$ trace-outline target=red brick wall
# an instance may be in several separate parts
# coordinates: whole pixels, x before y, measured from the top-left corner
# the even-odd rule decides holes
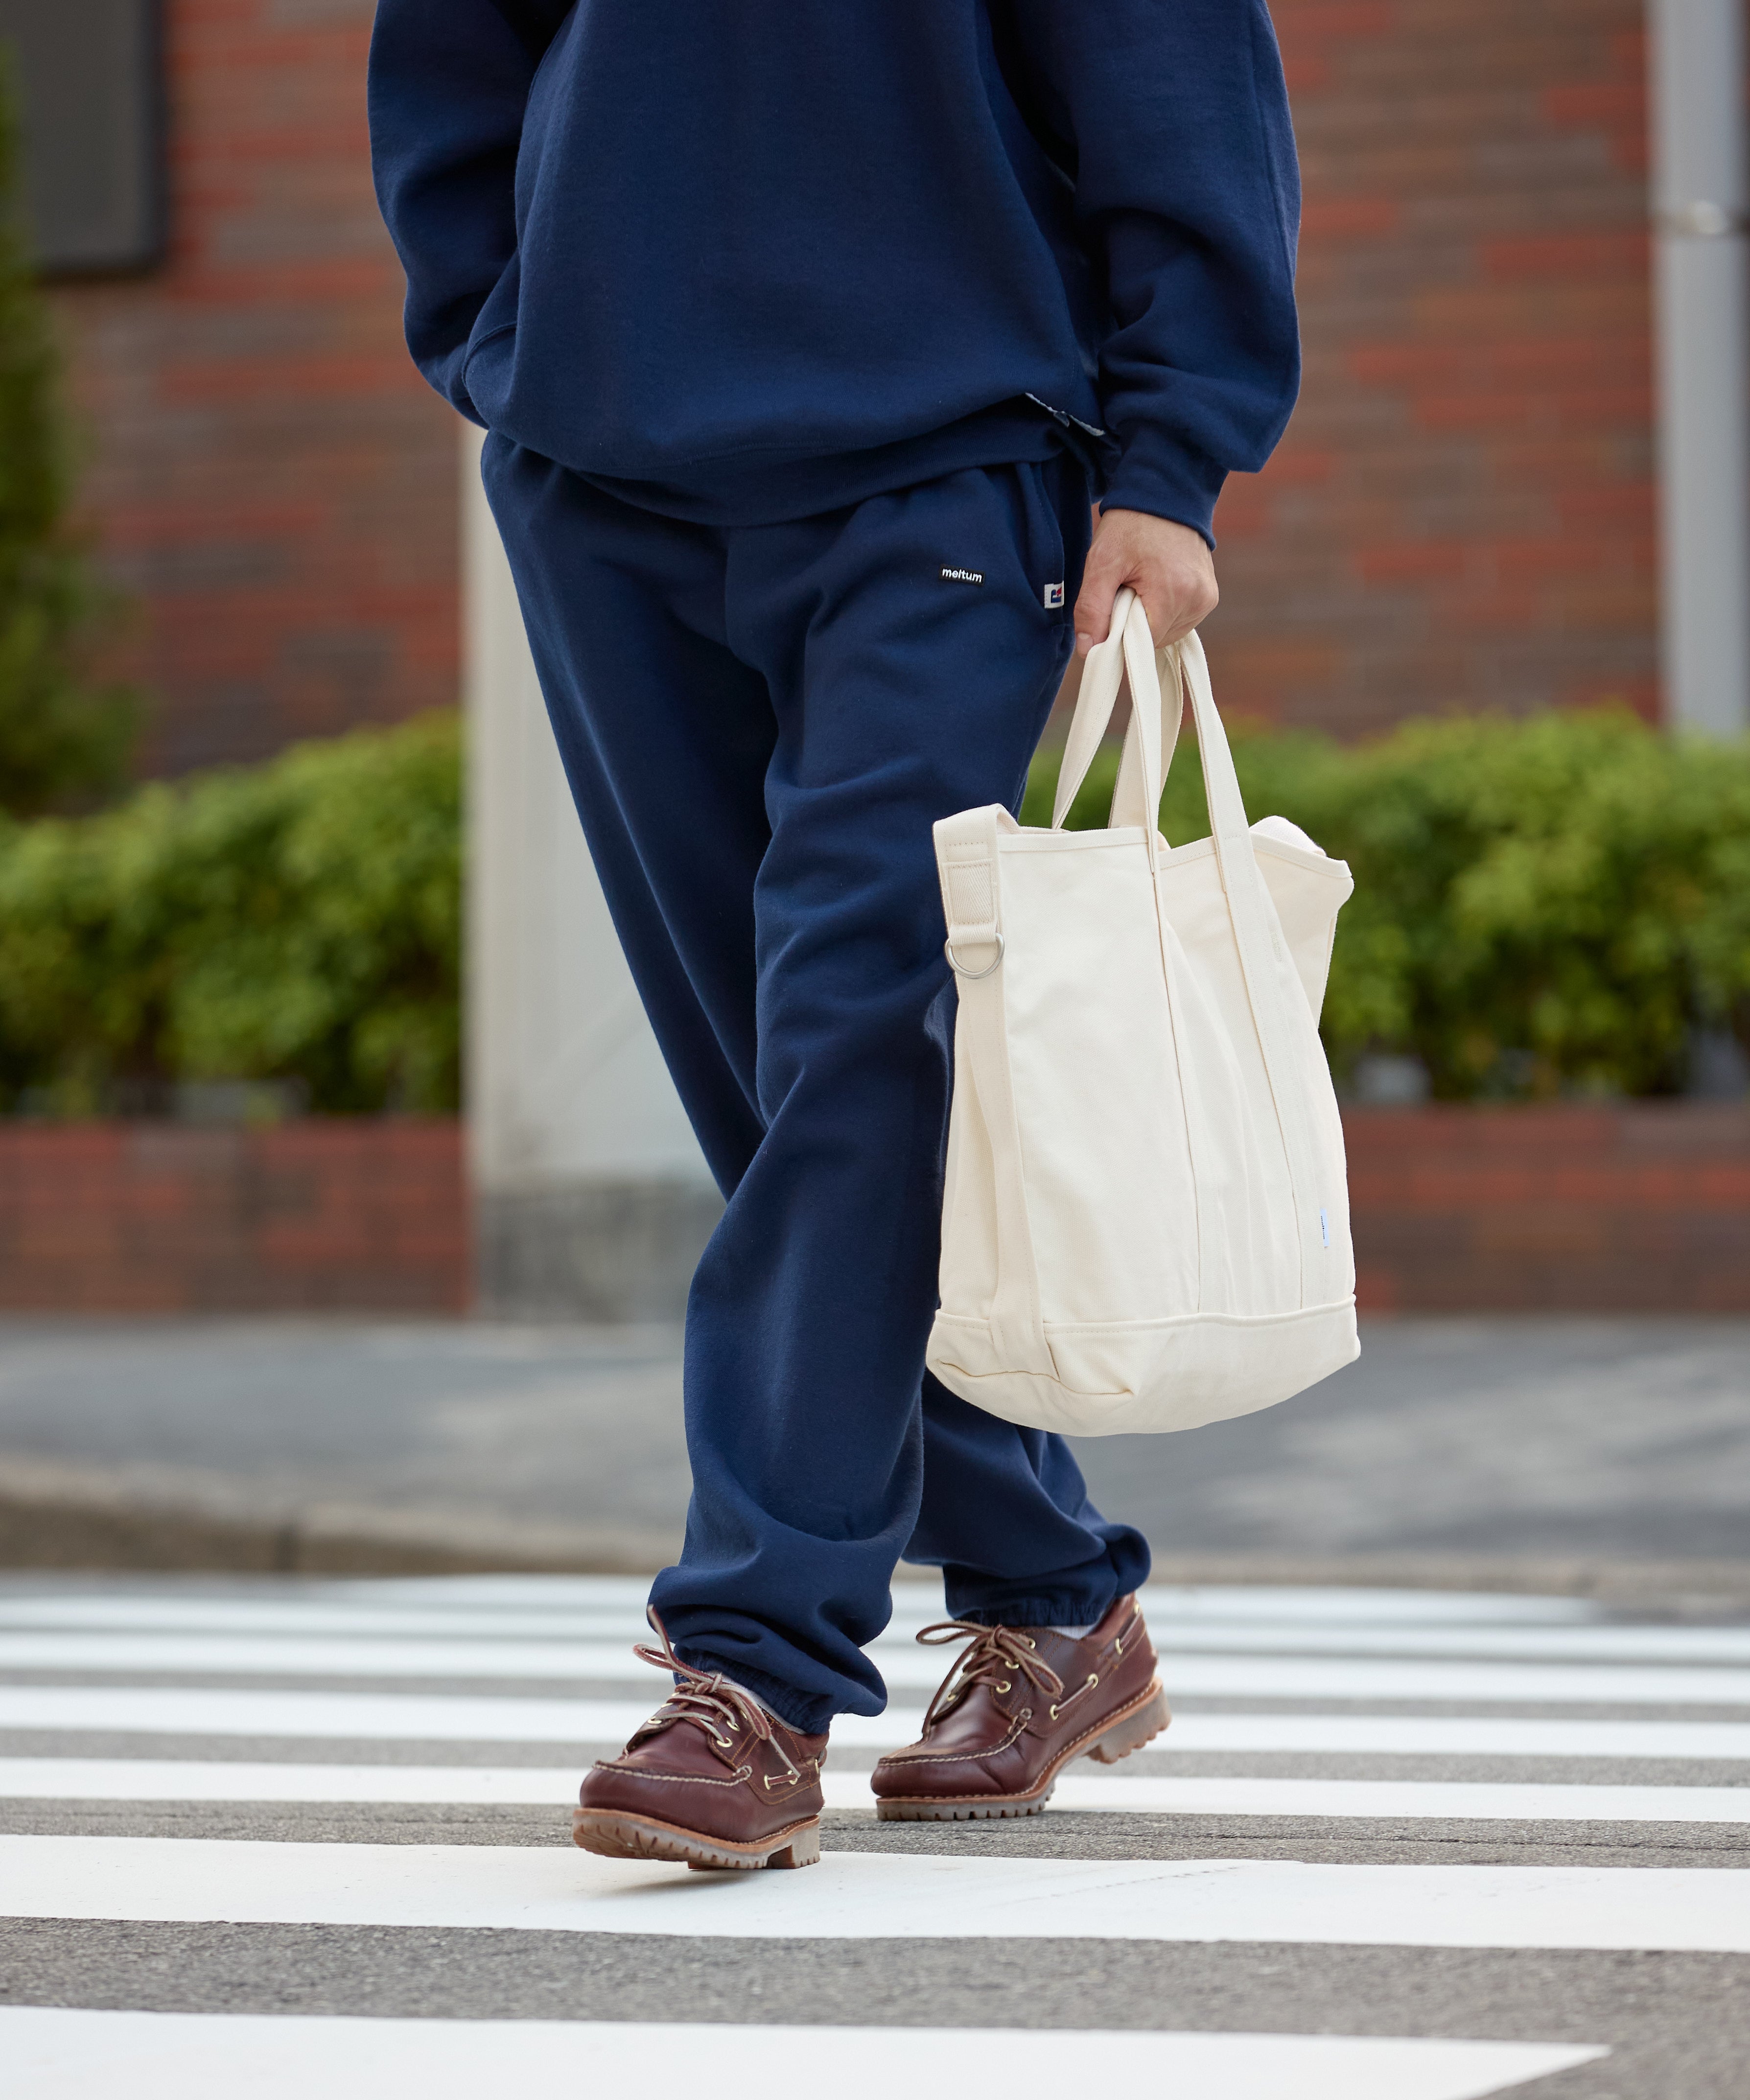
[[[289,739],[454,702],[458,655],[455,418],[412,372],[399,335],[400,275],[371,194],[364,76],[372,0],[165,0],[170,121],[171,249],[167,266],[143,279],[64,288],[56,294],[77,351],[77,388],[92,445],[86,496],[112,567],[144,603],[130,651],[132,667],[161,700],[146,763],[161,770],[268,753]]]
[[[1268,471],[1232,482],[1219,518],[1225,603],[1210,633],[1224,699],[1237,707],[1357,734],[1422,709],[1499,705],[1515,710],[1616,695],[1656,704],[1641,0],[1276,0],[1305,168],[1307,210],[1300,275],[1307,366],[1302,407]],[[149,762],[169,768],[270,751],[290,737],[399,715],[453,697],[456,657],[454,423],[412,373],[399,338],[399,276],[370,196],[363,81],[372,0],[167,0],[174,142],[173,259],[149,280],[64,291],[96,449],[88,494],[112,562],[146,602],[137,664],[164,702]]]
[[[376,1309],[432,1314],[461,1311],[469,1297],[469,1238],[460,1128],[455,1123],[310,1121],[267,1132],[197,1131],[150,1123],[49,1127],[0,1124],[0,1308],[169,1312]]]
[[[267,1132],[202,1132],[153,1124],[0,1127],[0,1308],[64,1311],[461,1310],[470,1296],[466,1197],[459,1125],[362,1120],[306,1123]],[[1750,1110],[1734,1105],[1638,1103],[1598,1108],[1355,1110],[1346,1112],[1360,1301],[1366,1311],[1750,1312]]]
[[[1720,1312],[1750,1311],[1750,1109],[1730,1105],[1640,1102],[1585,1109],[1574,1106],[1348,1110],[1345,1114],[1360,1304],[1364,1309],[1445,1312],[1479,1309]]]
[[[1228,702],[1284,719],[1364,733],[1410,712],[1495,705],[1514,711],[1616,696],[1655,708],[1655,617],[1642,0],[1274,0],[1304,168],[1305,218],[1299,283],[1306,352],[1304,395],[1287,437],[1264,475],[1231,481],[1218,518],[1225,604],[1210,624],[1211,655]]]

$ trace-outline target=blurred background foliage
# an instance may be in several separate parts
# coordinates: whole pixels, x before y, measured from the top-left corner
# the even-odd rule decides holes
[[[1340,920],[1324,1030],[1340,1081],[1369,1052],[1419,1058],[1438,1096],[1500,1098],[1682,1091],[1695,1030],[1733,1027],[1750,1040],[1750,745],[1673,741],[1624,711],[1413,721],[1376,742],[1348,748],[1309,734],[1239,728],[1232,742],[1250,812],[1287,815],[1355,870],[1357,892]],[[154,1104],[179,1082],[284,1081],[316,1110],[447,1112],[457,1105],[461,850],[459,724],[446,715],[297,747],[267,764],[144,788],[111,812],[0,823],[0,1107],[72,1116]],[[1187,734],[1162,801],[1166,836],[1182,844],[1207,832],[1196,748]],[[1103,822],[1117,763],[1104,752],[1071,817],[1078,827]],[[1038,760],[1023,815],[1047,823],[1058,758]]]
[[[1420,1058],[1439,1098],[1546,1097],[1565,1094],[1654,1094],[1684,1089],[1696,1033],[1731,1030],[1750,1046],[1750,743],[1676,740],[1622,710],[1413,720],[1379,740],[1347,748],[1315,735],[1236,728],[1233,756],[1250,816],[1285,815],[1353,869],[1357,889],[1340,920],[1322,1029],[1340,1084],[1364,1053],[1386,1052]],[[1188,726],[1162,800],[1163,830],[1174,844],[1207,835],[1201,770]],[[1107,752],[1076,801],[1072,826],[1103,823],[1117,766]],[[1029,791],[1024,821],[1048,823],[1057,760],[1041,754]]]
[[[74,480],[75,448],[61,397],[60,348],[18,217],[18,128],[7,48],[0,43],[0,808],[19,814],[90,804],[116,788],[125,777],[139,716],[136,696],[95,671],[93,660],[115,627],[121,604],[98,580],[68,515]]]
[[[329,1112],[452,1111],[457,1107],[461,827],[459,726],[453,715],[293,747],[271,761],[143,788],[117,809],[92,816],[0,823],[0,1105],[64,1116],[159,1107],[176,1081],[289,1080],[299,1104]]]

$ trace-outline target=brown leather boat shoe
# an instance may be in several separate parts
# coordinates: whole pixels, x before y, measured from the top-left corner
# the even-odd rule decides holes
[[[1111,1763],[1148,1742],[1168,1726],[1171,1714],[1155,1673],[1157,1658],[1134,1596],[1119,1599],[1097,1626],[1080,1639],[1052,1630],[946,1621],[923,1630],[916,1638],[925,1645],[963,1639],[970,1642],[930,1703],[919,1742],[879,1759],[871,1780],[881,1820],[953,1820],[1027,1815],[1043,1809],[1062,1767],[1082,1755]]]
[[[820,1779],[828,1737],[794,1732],[725,1677],[693,1668],[677,1657],[655,1612],[649,1613],[661,1648],[636,1647],[637,1656],[677,1677],[676,1689],[615,1760],[598,1762],[585,1776],[573,1820],[574,1842],[586,1851],[615,1857],[681,1861],[697,1869],[801,1867],[818,1861],[822,1798]]]

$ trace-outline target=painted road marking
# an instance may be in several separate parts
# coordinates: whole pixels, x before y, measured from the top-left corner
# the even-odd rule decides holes
[[[117,1598],[0,1604],[0,1635],[68,1633],[78,1637],[213,1635],[262,1642],[265,1655],[280,1640],[299,1635],[349,1642],[376,1636],[405,1642],[503,1640],[610,1645],[620,1653],[616,1670],[629,1668],[628,1648],[650,1635],[636,1616],[622,1612],[529,1612],[484,1613],[315,1604],[240,1604]],[[1400,1659],[1540,1660],[1599,1663],[1750,1664],[1750,1628],[1623,1626],[1526,1626],[1280,1622],[1182,1617],[1149,1612],[1150,1635],[1163,1651],[1181,1653],[1382,1656]],[[943,1615],[939,1605],[932,1614],[914,1614],[871,1645],[881,1657],[908,1648],[910,1625]]]
[[[657,1699],[610,1701],[452,1695],[143,1688],[0,1686],[0,1730],[379,1740],[622,1744],[649,1715]],[[1155,1747],[1162,1750],[1325,1754],[1750,1760],[1750,1723],[1401,1716],[1369,1714],[1193,1713],[1179,1714]],[[901,1746],[918,1738],[922,1710],[897,1708],[877,1717],[840,1716],[831,1739],[842,1748],[876,1750]]]
[[[635,1639],[646,1637],[641,1592],[615,1578],[574,1577],[547,1602],[515,1592],[495,1601],[492,1591],[456,1595],[444,1577],[410,1584],[385,1582],[380,1592],[343,1583],[310,1582],[294,1595],[191,1597],[180,1590],[103,1590],[95,1594],[51,1595],[0,1586],[0,1628],[61,1627],[121,1630],[493,1635]],[[1266,1639],[1287,1645],[1332,1638],[1397,1639],[1413,1651],[1450,1634],[1461,1640],[1527,1633],[1533,1638],[1571,1630],[1588,1635],[1724,1639],[1718,1660],[1750,1654],[1750,1630],[1595,1626],[1599,1608],[1584,1599],[1452,1596],[1436,1592],[1314,1591],[1180,1588],[1145,1590],[1144,1612],[1190,1643],[1230,1636],[1236,1648]],[[918,1582],[895,1586],[893,1626],[908,1630],[946,1615],[939,1588]],[[1693,1660],[1708,1659],[1712,1649],[1683,1648]]]
[[[1219,2094],[1230,2100],[1476,2100],[1607,2054],[1591,2046],[1317,2036],[884,2027],[855,2028],[164,2014],[0,2007],[0,2050],[18,2093],[43,2100],[231,2100],[245,2092],[253,2100],[377,2100],[384,2092],[417,2092],[424,2100],[474,2100],[489,2092],[621,2093],[651,2089],[703,2051],[714,2100],[769,2100],[775,2064],[831,2063],[833,2089],[848,2100],[888,2100],[892,2094],[935,2089],[946,2080],[1003,2090],[1042,2079],[1053,2089]]]
[[[643,1685],[655,1683],[653,1672],[621,1643],[511,1639],[403,1639],[86,1633],[55,1631],[0,1634],[0,1669],[85,1674],[103,1672],[344,1677],[555,1679]],[[1504,1662],[1192,1654],[1162,1649],[1161,1674],[1170,1692],[1180,1696],[1566,1704],[1750,1705],[1750,1668]],[[891,1688],[932,1690],[946,1666],[939,1652],[878,1643],[872,1652]]]
[[[597,1858],[570,1847],[337,1844],[85,1837],[0,1836],[0,1917],[157,1922],[199,1921],[686,1935],[738,1938],[1003,1938],[1750,1952],[1750,1869],[1339,1864],[1254,1859],[1130,1861],[832,1853],[802,1873],[720,1875]]]
[[[1750,1824],[1750,1787],[1658,1786],[1107,1776],[1073,1771],[1059,1780],[1051,1803],[1055,1811],[1169,1815],[1235,1815],[1306,1818]],[[559,1807],[575,1801],[580,1767],[500,1767],[86,1758],[0,1758],[0,1798],[161,1802],[212,1802]],[[823,1783],[829,1808],[875,1811],[867,1774],[828,1771]]]

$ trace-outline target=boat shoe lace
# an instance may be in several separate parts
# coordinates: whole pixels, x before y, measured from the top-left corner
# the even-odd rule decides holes
[[[768,1743],[782,1762],[791,1783],[799,1782],[802,1776],[777,1736],[774,1717],[749,1693],[719,1673],[707,1672],[686,1663],[678,1656],[656,1611],[647,1608],[647,1617],[660,1646],[635,1643],[633,1652],[640,1659],[670,1673],[676,1682],[668,1698],[637,1732],[635,1740],[674,1724],[689,1723],[704,1730],[718,1749],[729,1753],[737,1747],[731,1739],[743,1733]]]
[[[998,1694],[1007,1694],[1019,1677],[1047,1696],[1055,1697],[1065,1691],[1063,1679],[1039,1657],[1034,1638],[1013,1628],[949,1620],[924,1627],[915,1636],[920,1645],[940,1645],[963,1639],[970,1643],[933,1696],[923,1718],[923,1730],[926,1732],[978,1684],[988,1685]]]

